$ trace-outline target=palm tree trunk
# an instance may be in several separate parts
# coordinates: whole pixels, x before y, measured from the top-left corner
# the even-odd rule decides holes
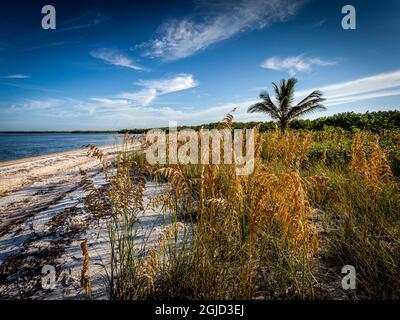
[[[285,133],[287,125],[286,123],[281,122],[280,125],[281,135],[283,136]]]

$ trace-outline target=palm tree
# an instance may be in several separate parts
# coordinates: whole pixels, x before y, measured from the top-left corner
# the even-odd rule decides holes
[[[271,99],[269,95],[266,91],[261,92],[260,97],[263,101],[257,103],[249,107],[248,112],[252,113],[259,112],[265,113],[269,115],[274,119],[279,121],[282,135],[283,135],[290,121],[299,117],[317,110],[326,110],[325,106],[321,104],[326,99],[322,98],[322,91],[314,91],[296,105],[292,105],[294,98],[294,89],[297,79],[291,78],[286,81],[282,79],[278,87],[277,83],[272,83],[275,92],[275,96],[278,106]]]

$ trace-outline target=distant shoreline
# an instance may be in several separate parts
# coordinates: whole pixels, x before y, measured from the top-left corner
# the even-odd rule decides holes
[[[76,154],[80,152],[85,152],[84,148],[77,148],[79,149],[74,149],[66,151],[56,152],[51,152],[35,156],[29,156],[21,158],[10,160],[0,161],[0,168],[1,168],[17,164],[35,162],[33,161],[41,160],[54,157],[58,157],[67,155]],[[110,146],[104,146],[107,147],[112,147]]]
[[[124,134],[128,132],[124,130],[123,130],[119,131],[0,131],[0,134]]]
[[[83,154],[81,155],[86,154],[87,150],[84,147],[78,148],[64,151],[44,153],[39,155],[30,156],[9,160],[0,161],[0,168],[2,168],[18,164],[29,163],[31,163],[40,160],[52,158],[64,157],[70,155]],[[111,149],[116,147],[116,145],[107,145],[99,147],[100,149],[105,150],[111,150]]]
[[[10,192],[16,191],[30,186],[41,181],[45,185],[53,183],[57,180],[56,185],[61,186],[65,183],[65,180],[69,180],[73,178],[79,178],[79,167],[86,171],[99,166],[98,160],[89,156],[84,148],[78,149],[51,153],[0,162],[0,195]],[[112,155],[118,151],[118,147],[113,145],[107,145],[100,148],[105,155]]]
[[[67,151],[79,149],[87,145],[95,145],[99,147],[109,145],[120,144],[124,138],[124,134],[113,133],[103,134],[84,134],[80,133],[76,134],[66,133],[25,133],[4,133],[0,134],[0,162],[14,160]]]

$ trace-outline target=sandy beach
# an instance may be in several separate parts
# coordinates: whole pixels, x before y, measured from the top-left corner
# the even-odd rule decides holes
[[[1,214],[0,231],[0,235],[3,235],[9,227],[14,227],[18,221],[23,221],[25,216],[30,214],[39,208],[44,208],[50,204],[58,201],[74,190],[79,186],[80,178],[79,169],[85,170],[91,175],[96,175],[100,170],[97,159],[88,157],[85,149],[71,151],[40,156],[4,162],[0,163],[0,210]],[[116,147],[110,146],[102,148],[104,153],[110,156],[117,151]]]
[[[105,184],[97,160],[87,156],[85,148],[78,150],[0,163],[0,299],[80,299],[84,297],[79,279],[83,261],[80,244],[84,240],[88,240],[91,264],[90,273],[94,299],[107,299],[105,288],[105,266],[108,260],[109,246],[107,230],[104,221],[96,222],[84,209],[85,193],[81,185],[80,169],[85,170],[98,187]],[[44,265],[55,266],[57,273],[57,287],[53,290],[43,290],[40,285],[41,271]],[[146,212],[146,216],[140,217],[143,227],[141,232],[144,234],[150,230],[161,230],[163,223],[163,216],[158,212]],[[144,202],[158,190],[153,183],[147,183]],[[107,157],[112,157],[119,150],[114,146],[101,148]]]

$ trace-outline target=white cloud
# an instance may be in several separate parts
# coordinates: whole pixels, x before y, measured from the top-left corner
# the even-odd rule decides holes
[[[23,110],[39,110],[50,109],[61,105],[62,101],[58,99],[46,99],[42,100],[30,100],[26,102],[11,105],[11,109],[16,111]]]
[[[59,25],[62,28],[57,28],[56,32],[62,32],[74,30],[79,30],[94,27],[104,23],[110,20],[106,15],[101,12],[93,12],[89,11],[79,16],[66,21],[61,22]]]
[[[172,78],[167,79],[149,80],[143,80],[138,82],[138,86],[139,85],[151,90],[155,90],[159,95],[161,95],[169,93],[188,89],[196,87],[198,83],[193,77],[193,75],[189,74],[180,74]]]
[[[398,95],[400,88],[400,70],[379,74],[358,79],[326,86],[300,91],[295,94],[298,97],[304,96],[311,91],[317,89],[322,91],[327,100],[325,104],[328,105],[337,105],[375,98],[379,98]],[[397,89],[399,90],[392,90]]]
[[[150,41],[136,46],[140,48],[147,48],[145,55],[153,57],[160,57],[166,60],[174,60],[190,56],[208,47],[213,44],[230,38],[239,33],[251,30],[264,28],[277,21],[283,21],[296,13],[302,2],[293,0],[248,0],[214,1],[204,0],[198,2],[200,7],[205,8],[206,13],[199,19],[191,17],[180,20],[173,20],[166,23],[160,28],[158,37]]]
[[[121,93],[116,95],[112,98],[92,98],[91,100],[99,102],[103,104],[112,105],[124,105],[147,106],[159,96],[189,89],[196,87],[198,83],[191,74],[179,74],[173,77],[164,79],[142,80],[136,83],[138,85],[142,87],[142,89],[138,91]]]
[[[289,57],[282,59],[278,57],[271,57],[261,64],[262,68],[288,72],[292,76],[298,73],[303,72],[307,72],[311,71],[313,66],[327,66],[336,64],[336,61],[329,61],[323,60],[319,58],[310,58],[304,57],[301,55],[299,56]]]
[[[117,95],[118,98],[126,99],[128,102],[129,100],[132,105],[132,103],[144,106],[148,106],[157,96],[157,91],[154,89],[146,89],[135,92],[129,93],[122,93]]]
[[[0,77],[0,78],[7,79],[22,79],[31,78],[31,76],[23,74],[11,74],[13,75],[9,75]]]
[[[119,52],[118,50],[112,49],[103,48],[103,49],[94,50],[90,52],[90,55],[94,57],[102,60],[107,62],[108,63],[113,65],[118,66],[129,68],[137,71],[141,71],[145,69],[138,65],[132,60],[128,57]]]
[[[99,98],[91,98],[90,100],[98,103],[102,105],[109,106],[123,106],[130,105],[130,101],[125,99],[117,99]]]

